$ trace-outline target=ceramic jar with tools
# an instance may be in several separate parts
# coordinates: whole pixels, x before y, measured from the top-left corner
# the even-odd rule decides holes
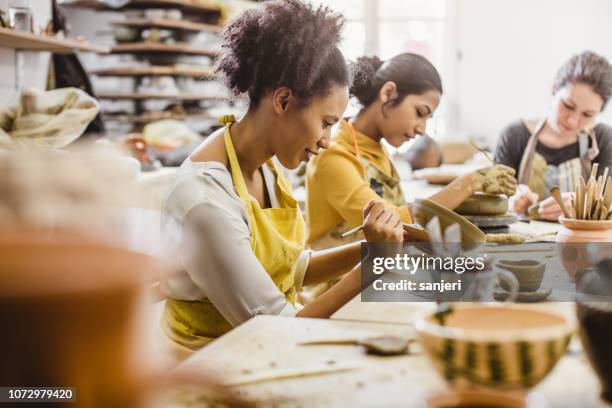
[[[575,194],[572,200],[572,208],[566,208],[561,199],[559,190],[556,186],[551,189],[551,194],[557,201],[563,212],[563,217],[558,218],[562,226],[557,235],[556,242],[612,242],[612,178],[608,177],[609,168],[605,169],[603,175],[596,177],[599,164],[594,164],[588,183],[582,177],[575,187]]]
[[[598,165],[594,163],[589,181],[585,182],[582,177],[576,186],[575,194],[572,198],[572,208],[566,208],[560,195],[559,189],[554,186],[551,190],[551,194],[560,206],[564,215],[558,219],[562,226],[556,235],[556,240],[559,244],[558,250],[563,266],[573,281],[576,271],[591,267],[586,251],[586,246],[581,244],[585,244],[597,242],[612,242],[612,178],[608,177],[609,169],[605,169],[603,175],[596,177]]]

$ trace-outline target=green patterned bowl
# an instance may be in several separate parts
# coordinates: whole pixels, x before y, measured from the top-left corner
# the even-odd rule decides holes
[[[415,324],[419,339],[422,347],[438,371],[454,386],[477,386],[499,390],[528,389],[542,380],[552,369],[565,352],[573,331],[573,324],[562,316],[553,313],[520,306],[482,305],[455,305],[453,311],[445,319],[445,325],[441,325],[434,315],[429,315],[418,320]]]

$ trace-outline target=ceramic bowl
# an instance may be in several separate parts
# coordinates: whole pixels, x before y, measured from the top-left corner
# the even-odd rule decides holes
[[[601,221],[579,220],[566,218],[562,216],[558,219],[562,226],[558,232],[556,238],[556,242],[583,242],[587,243],[594,242],[612,242],[612,220]]]
[[[93,407],[134,406],[141,383],[152,374],[154,349],[146,347],[147,342],[142,340],[151,332],[141,330],[150,306],[146,303],[146,284],[149,275],[158,269],[157,261],[145,255],[102,244],[92,237],[76,233],[41,231],[16,231],[12,234],[2,230],[0,237],[0,325],[11,328],[0,337],[0,359],[4,368],[0,371],[0,384],[69,384],[78,390],[80,405]]]
[[[565,352],[573,331],[573,324],[565,317],[551,312],[536,310],[515,305],[511,306],[487,305],[455,305],[453,312],[446,317],[445,325],[441,325],[432,313],[418,320],[415,325],[422,348],[440,374],[452,385],[458,389],[472,387],[495,390],[526,390],[540,382],[552,369]]]
[[[455,212],[462,215],[500,215],[508,212],[508,199],[505,195],[501,195],[481,193],[475,193],[469,197],[456,208]]]
[[[514,274],[519,284],[519,291],[535,291],[539,289],[545,272],[545,264],[532,260],[500,260],[497,264],[497,266]]]
[[[476,226],[460,215],[428,199],[416,199],[413,204],[413,213],[416,220],[421,226],[426,226],[429,221],[436,216],[439,218],[442,230],[451,225],[456,223],[460,225],[462,236],[462,242],[469,244],[485,243],[485,234]]]

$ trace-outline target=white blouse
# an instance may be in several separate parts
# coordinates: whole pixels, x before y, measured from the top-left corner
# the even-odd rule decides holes
[[[230,172],[219,162],[192,162],[188,157],[172,181],[162,207],[162,236],[166,244],[166,254],[171,259],[180,260],[181,268],[164,272],[161,278],[161,289],[166,296],[178,300],[194,301],[208,298],[231,325],[236,326],[258,314],[295,316],[297,311],[285,298],[254,254],[250,245],[250,226],[243,202],[235,192]],[[295,284],[298,292],[301,288],[310,257],[310,251],[303,251],[295,265]],[[267,190],[273,207],[278,207],[275,174],[265,164],[262,169]]]

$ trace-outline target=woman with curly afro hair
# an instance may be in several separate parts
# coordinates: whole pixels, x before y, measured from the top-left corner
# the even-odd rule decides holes
[[[222,118],[225,127],[211,134],[186,160],[172,181],[162,209],[162,232],[169,245],[169,253],[181,260],[181,269],[162,275],[161,286],[167,297],[162,328],[179,349],[187,353],[200,347],[257,314],[327,317],[360,292],[359,245],[353,245],[320,253],[305,252],[305,224],[288,182],[272,160],[273,156],[286,168],[293,169],[328,146],[331,127],[339,121],[348,103],[349,72],[338,45],[343,19],[325,7],[316,8],[299,0],[267,1],[231,22],[223,34],[224,51],[218,62],[217,73],[223,75],[229,89],[237,96],[246,95],[250,106],[240,121],[229,115]],[[379,202],[364,203],[365,234],[367,241],[386,242],[402,242],[403,234],[399,216]],[[303,285],[323,282],[344,274],[345,278],[330,292],[301,309],[295,297]]]

